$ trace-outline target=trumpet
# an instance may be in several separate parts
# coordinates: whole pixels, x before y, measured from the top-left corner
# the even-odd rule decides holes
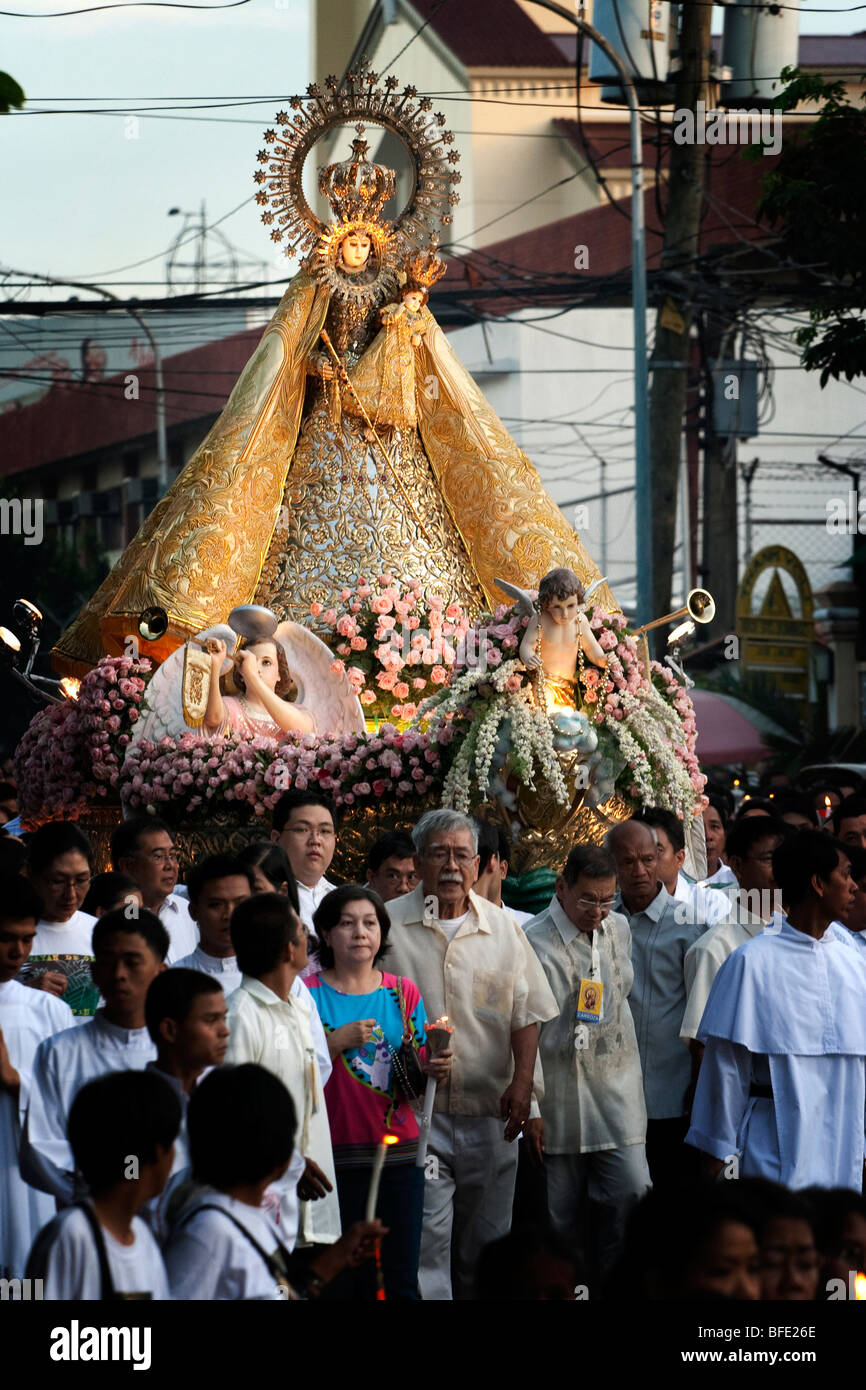
[[[656,619],[636,629],[636,635],[641,635],[650,630],[687,616],[693,621],[700,624],[706,624],[711,622],[715,616],[716,606],[712,596],[707,590],[697,588],[689,591],[685,606]]]

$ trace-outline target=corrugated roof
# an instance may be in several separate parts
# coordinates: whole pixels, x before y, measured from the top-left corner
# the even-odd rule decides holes
[[[511,67],[518,68],[563,67],[565,62],[559,49],[514,0],[443,0],[411,0],[412,5],[422,19],[429,21],[429,26],[466,67]]]

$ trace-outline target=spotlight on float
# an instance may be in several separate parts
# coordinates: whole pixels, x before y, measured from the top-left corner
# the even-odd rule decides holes
[[[686,604],[681,608],[654,620],[636,629],[636,634],[643,634],[650,630],[686,617],[695,623],[704,624],[710,623],[715,616],[716,608],[714,600],[708,591],[701,589],[692,589],[687,596]]]
[[[168,615],[162,607],[156,606],[151,606],[142,611],[139,618],[138,627],[139,634],[146,642],[157,642],[166,632],[169,625]]]
[[[0,647],[0,654],[9,662],[14,665],[16,664],[21,651],[21,644],[19,638],[8,628],[0,626],[0,643],[2,643],[2,647]]]
[[[689,618],[673,629],[667,638],[667,645],[671,647],[676,647],[695,632],[695,623]]]

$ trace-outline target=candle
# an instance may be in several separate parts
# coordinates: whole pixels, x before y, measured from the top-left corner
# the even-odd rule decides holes
[[[818,814],[822,822],[826,822],[832,815],[832,806],[830,796],[825,794],[823,807],[819,809]]]
[[[382,1171],[388,1147],[398,1142],[397,1135],[387,1134],[382,1137],[377,1149],[373,1164],[370,1186],[368,1192],[365,1220],[371,1223],[375,1216]]]
[[[416,1166],[424,1168],[437,1086],[436,1078],[428,1075],[426,1085]],[[432,1057],[436,1057],[449,1048],[453,1031],[448,1016],[443,1016],[428,1025],[426,1031],[426,1045]]]

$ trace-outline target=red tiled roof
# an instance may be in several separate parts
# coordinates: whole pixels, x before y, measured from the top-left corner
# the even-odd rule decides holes
[[[841,67],[861,71],[866,67],[866,30],[852,36],[832,35],[799,35],[797,64],[810,68]],[[560,52],[560,62],[573,67],[576,59],[577,30],[571,29],[561,33],[551,33],[546,37]],[[718,61],[721,53],[721,36],[713,36],[712,48]],[[587,39],[584,44],[583,55],[584,64],[589,62],[591,44]]]
[[[631,221],[608,202],[577,215],[567,217],[484,247],[460,261],[452,260],[442,288],[503,288],[503,297],[478,300],[485,313],[508,314],[530,302],[519,293],[527,277],[544,272],[551,276],[568,276],[573,286],[581,273],[575,271],[575,248],[579,245],[588,247],[587,278],[623,274],[627,286],[631,262]],[[760,243],[772,234],[755,220],[761,178],[772,166],[773,157],[762,158],[758,164],[744,160],[740,147],[708,147],[709,163],[700,233],[700,253],[705,254],[716,247],[742,241]],[[657,213],[655,191],[649,188],[644,195],[648,271],[660,268],[663,231]],[[628,213],[630,198],[618,203]],[[662,186],[662,208],[667,194]]]
[[[553,122],[555,128],[583,154],[586,141],[595,162],[602,168],[630,168],[630,128],[628,119],[617,121],[610,119],[584,119],[581,138],[580,126],[576,120],[556,117]],[[654,140],[656,127],[647,123],[641,126],[643,159],[645,168],[655,167],[656,151]],[[669,160],[670,142],[665,136],[662,152],[662,167],[667,167]]]
[[[565,62],[559,49],[514,0],[411,0],[413,8],[466,67],[513,67],[517,68],[564,67]]]
[[[138,368],[139,400],[125,399],[125,372],[99,383],[64,383],[53,387],[40,400],[24,406],[7,408],[0,416],[3,447],[0,457],[0,476],[6,476],[153,434],[155,427],[155,386],[152,368]],[[169,426],[218,414],[263,332],[262,328],[244,331],[163,360],[167,422]]]

